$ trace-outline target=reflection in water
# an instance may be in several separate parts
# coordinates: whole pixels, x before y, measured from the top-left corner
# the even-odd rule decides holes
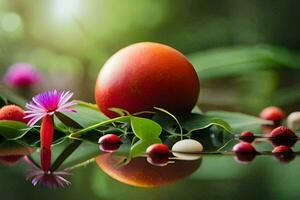
[[[173,183],[190,175],[194,172],[200,167],[201,163],[201,159],[197,160],[190,161],[182,160],[174,160],[173,162],[169,162],[167,166],[155,166],[150,164],[145,157],[138,157],[134,158],[126,165],[119,165],[119,163],[123,162],[125,158],[124,156],[120,156],[114,155],[110,153],[100,155],[95,159],[99,167],[107,174],[113,178],[123,183],[135,186],[142,187],[153,187]]]
[[[40,184],[41,185],[45,187],[52,188],[64,187],[68,186],[72,183],[65,179],[66,176],[70,176],[72,174],[71,173],[65,170],[61,171],[48,171],[46,172],[42,169],[27,156],[25,156],[24,159],[30,166],[31,168],[26,172],[26,176],[27,180],[31,180],[32,184],[35,186]]]
[[[33,152],[32,148],[28,147],[26,147],[16,142],[12,141],[7,141],[0,144],[0,162],[2,165],[9,166],[13,166],[17,164],[25,155],[29,155]]]
[[[286,163],[286,164],[291,162],[292,161],[296,158],[296,155],[293,153],[278,153],[274,154],[274,156],[278,161],[282,163]]]
[[[243,164],[247,164],[254,160],[257,154],[253,153],[235,153],[235,157],[234,158],[237,163]]]

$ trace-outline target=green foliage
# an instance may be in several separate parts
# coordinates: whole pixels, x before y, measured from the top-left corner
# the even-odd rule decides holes
[[[195,68],[201,80],[231,76],[235,76],[243,74],[247,74],[256,70],[260,70],[268,68],[280,67],[284,67],[294,69],[300,69],[300,59],[298,55],[291,52],[285,49],[266,45],[258,45],[256,46],[249,46],[222,48],[215,49],[197,53],[192,54],[189,57]]]
[[[214,117],[218,117],[224,120],[231,126],[233,133],[237,134],[245,130],[250,130],[254,131],[258,133],[257,130],[262,125],[271,125],[274,123],[273,122],[265,120],[262,119],[257,117],[241,113],[234,112],[218,111],[210,111],[205,113],[207,116]]]
[[[137,117],[132,116],[130,119],[131,123],[131,126],[133,131],[138,138],[141,139],[158,138],[162,131],[162,129],[160,125],[153,121],[149,119]]]

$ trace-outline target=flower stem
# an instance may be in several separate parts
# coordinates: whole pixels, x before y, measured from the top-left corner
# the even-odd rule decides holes
[[[54,129],[53,120],[53,116],[49,115],[46,115],[43,119],[41,125],[40,131],[40,135],[41,147],[40,152],[41,168],[46,172],[48,172],[51,166],[51,146],[53,141]]]

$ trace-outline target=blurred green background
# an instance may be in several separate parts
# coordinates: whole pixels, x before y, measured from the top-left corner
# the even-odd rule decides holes
[[[0,0],[0,76],[4,75],[9,66],[18,62],[28,62],[36,66],[43,75],[43,82],[35,87],[33,93],[51,89],[66,89],[74,91],[78,99],[94,102],[93,95],[94,83],[101,66],[115,52],[123,47],[136,42],[151,41],[167,44],[177,49],[189,57],[198,72],[201,82],[201,94],[199,100],[200,107],[205,110],[212,109],[236,110],[249,113],[256,114],[266,105],[275,105],[283,107],[287,113],[300,108],[300,52],[300,29],[298,22],[300,15],[300,1],[294,0],[165,0],[47,0],[40,1],[31,0]],[[4,199],[51,199],[55,198],[90,199],[122,199],[147,196],[151,199],[185,198],[189,195],[193,195],[197,198],[220,198],[229,199],[242,197],[272,199],[295,199],[299,197],[296,185],[299,176],[298,163],[286,166],[272,164],[271,158],[260,158],[255,165],[244,167],[228,161],[229,158],[221,158],[204,162],[203,173],[199,171],[189,179],[176,185],[158,190],[145,190],[122,185],[102,174],[96,166],[80,169],[73,179],[73,186],[69,189],[53,192],[46,189],[35,189],[26,181],[18,168],[0,168],[0,191]],[[205,170],[215,169],[221,177],[204,175]],[[291,177],[295,171],[293,183],[285,179],[285,187],[279,184],[284,176]],[[266,174],[263,180],[257,176],[251,177],[255,174]],[[93,178],[98,177],[98,186]],[[222,167],[213,168],[217,165]],[[271,170],[266,169],[269,165]]]
[[[42,1],[26,0],[0,0],[0,75],[4,73],[9,66],[17,62],[28,62],[36,66],[44,75],[42,84],[37,85],[35,92],[51,89],[69,89],[75,92],[77,98],[93,102],[93,92],[95,80],[102,65],[113,53],[123,47],[136,42],[145,41],[153,41],[167,44],[179,50],[189,57],[197,70],[201,81],[201,92],[199,103],[202,109],[220,108],[243,111],[255,114],[263,107],[267,105],[276,105],[284,107],[288,112],[299,108],[300,93],[296,92],[300,85],[298,74],[300,67],[300,56],[297,52],[300,46],[300,29],[296,22],[300,15],[298,11],[300,7],[299,1],[265,0],[242,1],[236,0],[156,0],[152,1],[142,0],[107,1],[103,0],[46,0]]]

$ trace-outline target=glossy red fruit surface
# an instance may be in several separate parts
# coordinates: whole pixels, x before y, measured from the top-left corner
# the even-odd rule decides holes
[[[263,119],[270,120],[275,122],[279,122],[282,121],[285,115],[283,110],[280,108],[273,106],[269,107],[268,107],[262,110],[261,114],[260,112],[260,117]]]
[[[254,134],[250,131],[246,130],[248,131],[244,131],[240,134],[239,139],[242,141],[246,142],[251,143],[253,142],[255,138]]]
[[[5,105],[7,106],[3,106],[0,110],[0,120],[11,120],[18,121],[22,122],[27,123],[27,121],[28,120],[24,119],[25,115],[24,110],[18,106],[14,105]]]
[[[151,156],[162,156],[169,155],[170,151],[169,147],[167,145],[163,144],[153,144],[147,148],[146,153]]]
[[[119,149],[119,148],[122,143],[122,141],[120,137],[114,134],[108,134],[101,137],[100,138],[98,142],[100,144],[99,147],[101,151],[108,152],[113,152]]]
[[[120,50],[111,57],[104,65],[99,73],[95,88],[95,96],[96,102],[100,110],[106,115],[111,118],[119,116],[108,109],[113,107],[125,109],[131,113],[143,111],[151,111],[155,107],[163,108],[174,114],[181,114],[191,111],[198,99],[200,86],[198,77],[196,72],[192,65],[183,54],[169,46],[157,43],[147,42],[142,42],[131,45]]]
[[[241,142],[237,144],[233,147],[233,152],[238,153],[255,153],[256,151],[252,144],[251,144],[247,142]]]
[[[272,130],[269,137],[274,139],[285,138],[295,138],[297,137],[295,133],[290,129],[286,127],[282,126],[278,127]]]

